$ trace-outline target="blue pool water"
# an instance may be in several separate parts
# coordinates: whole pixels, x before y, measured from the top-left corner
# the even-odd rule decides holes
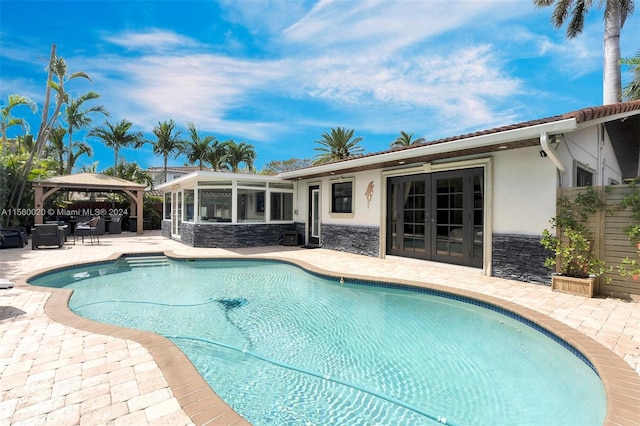
[[[112,324],[153,331],[170,338],[184,351],[218,395],[253,425],[433,425],[445,421],[453,425],[600,425],[605,417],[606,399],[601,380],[584,361],[553,339],[512,317],[463,301],[387,285],[348,281],[343,285],[335,278],[316,275],[281,261],[243,260],[170,261],[164,266],[132,268],[122,261],[66,269],[32,279],[31,284],[74,289],[69,307],[80,316]]]

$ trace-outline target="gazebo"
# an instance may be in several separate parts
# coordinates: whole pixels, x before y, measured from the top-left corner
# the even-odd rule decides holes
[[[74,174],[54,177],[44,180],[32,182],[35,193],[35,224],[42,224],[44,221],[44,201],[54,193],[61,190],[65,191],[86,192],[122,192],[129,196],[131,200],[131,212],[136,212],[137,220],[137,234],[143,234],[143,197],[146,186],[138,183],[129,181],[104,174],[86,173]]]

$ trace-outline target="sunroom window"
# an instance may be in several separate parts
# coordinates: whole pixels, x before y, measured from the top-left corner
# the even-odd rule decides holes
[[[231,187],[227,189],[201,189],[199,192],[199,205],[200,221],[207,222],[231,222],[232,218],[232,192]]]
[[[265,190],[241,189],[237,189],[237,222],[263,222],[266,220],[265,215]]]
[[[194,221],[194,189],[185,189],[184,192],[184,205],[185,209],[184,212],[185,216],[184,221]]]
[[[270,200],[271,204],[270,207],[270,220],[275,221],[289,221],[293,219],[293,193],[286,193],[272,192]]]

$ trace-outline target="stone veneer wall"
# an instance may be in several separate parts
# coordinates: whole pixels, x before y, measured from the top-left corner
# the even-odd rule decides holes
[[[508,234],[494,234],[492,240],[492,275],[497,277],[535,283],[550,285],[551,277],[551,270],[543,266],[544,260],[554,254],[550,251],[545,249],[540,243],[540,237]]]
[[[356,226],[328,224],[321,224],[321,232],[320,245],[324,248],[346,252],[376,257],[379,257],[379,237],[380,231],[379,227],[369,226]]]
[[[297,232],[298,237],[298,241],[299,245],[304,245],[306,241],[305,237],[306,231],[306,224],[303,222],[296,222],[294,223],[296,234]]]
[[[231,248],[252,247],[281,245],[283,241],[284,232],[296,231],[294,223],[288,224],[265,224],[261,223],[245,224],[198,224],[183,222],[180,227],[181,242],[194,247]]]
[[[162,236],[166,237],[167,238],[171,238],[171,221],[169,220],[163,220],[161,224],[161,230]]]

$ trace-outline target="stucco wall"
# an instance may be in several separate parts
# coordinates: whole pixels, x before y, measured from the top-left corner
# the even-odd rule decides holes
[[[297,204],[294,208],[294,221],[307,222],[308,189],[310,185],[320,185],[321,199],[321,223],[342,224],[356,224],[362,226],[379,226],[381,215],[380,209],[383,202],[381,196],[381,170],[374,170],[365,172],[351,173],[309,180],[303,180],[298,183],[296,192]],[[354,184],[353,201],[353,214],[335,214],[330,212],[331,206],[331,183],[342,180],[353,179]],[[371,200],[368,200],[367,193],[371,183],[372,187]]]
[[[493,168],[493,187],[492,224],[494,233],[505,234],[540,235],[543,229],[549,226],[549,219],[555,215],[557,171],[555,166],[549,158],[540,156],[540,147],[533,147],[499,152],[494,155]]]

